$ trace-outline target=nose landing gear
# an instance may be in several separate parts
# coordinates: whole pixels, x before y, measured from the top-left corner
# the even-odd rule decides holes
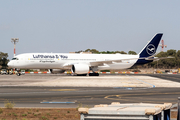
[[[19,69],[17,69],[16,75],[19,76],[21,75],[21,73]]]

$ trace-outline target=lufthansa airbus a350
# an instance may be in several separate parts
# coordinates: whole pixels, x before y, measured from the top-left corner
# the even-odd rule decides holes
[[[8,64],[8,66],[12,68],[23,69],[50,69],[52,73],[53,72],[58,72],[60,73],[65,71],[66,70],[71,70],[73,74],[79,75],[81,74],[85,74],[85,75],[89,73],[90,76],[98,76],[99,74],[94,72],[100,70],[109,70],[114,69],[112,70],[124,69],[132,67],[133,65],[144,64],[157,60],[162,59],[155,57],[155,54],[160,41],[163,34],[162,33],[158,33],[153,37],[141,51],[138,55],[117,54],[85,54],[77,53],[79,54],[65,53],[27,53],[18,55],[13,58]],[[90,74],[89,71],[93,71]]]

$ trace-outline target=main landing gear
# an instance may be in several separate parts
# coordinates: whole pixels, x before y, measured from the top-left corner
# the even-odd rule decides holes
[[[99,76],[99,73],[98,73],[92,72],[94,73],[84,74],[74,74],[74,76],[88,76],[86,75],[93,76]]]
[[[87,76],[87,74],[77,74],[77,76]]]
[[[89,76],[99,76],[99,73],[94,72],[99,70],[98,69],[97,67],[90,67],[90,71],[91,71],[93,72],[89,73]]]
[[[89,73],[89,76],[99,76],[99,73],[98,73],[92,72],[94,73]]]

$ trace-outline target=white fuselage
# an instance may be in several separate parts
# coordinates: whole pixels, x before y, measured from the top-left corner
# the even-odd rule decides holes
[[[139,57],[139,55],[133,55],[115,54],[84,54],[58,53],[25,53],[27,54],[23,54],[17,55],[15,58],[17,59],[11,60],[8,64],[8,66],[15,68],[24,69],[62,69],[66,70],[67,69],[71,69],[71,67],[67,65],[74,64],[85,64],[90,66],[88,67],[90,67],[94,66],[90,63],[92,62],[105,61],[113,60],[117,60],[122,59],[122,62],[113,62],[109,64],[103,63],[103,65],[100,65],[96,66],[98,70],[113,69],[124,69],[132,67],[135,64]],[[124,59],[126,59],[127,60],[123,60]]]

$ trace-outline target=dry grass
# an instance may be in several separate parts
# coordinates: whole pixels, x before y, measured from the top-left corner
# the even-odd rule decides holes
[[[3,113],[0,113],[0,120],[79,120],[80,118],[79,112],[78,112],[76,108],[11,108],[13,109],[2,108]]]

